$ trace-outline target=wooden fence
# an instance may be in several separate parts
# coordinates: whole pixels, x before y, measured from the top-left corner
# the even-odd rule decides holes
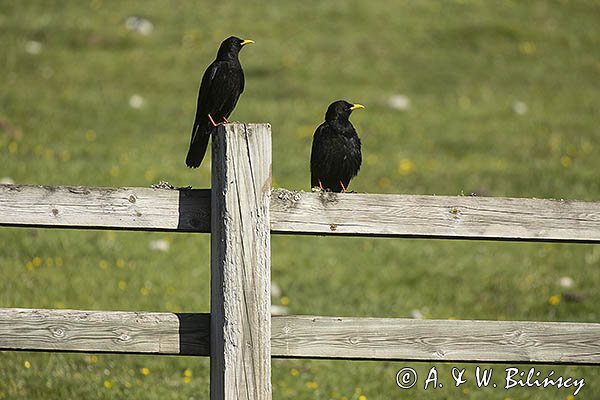
[[[220,128],[213,138],[212,188],[202,190],[134,188],[110,188],[0,185],[0,225],[28,227],[139,230],[211,233],[211,314],[19,309],[0,309],[0,350],[95,352],[211,356],[211,399],[271,399],[271,357],[521,363],[600,364],[600,323],[587,323],[429,320],[270,315],[270,234],[305,234],[600,243],[600,202],[502,198],[294,192],[271,188],[271,132],[268,124],[231,124]]]

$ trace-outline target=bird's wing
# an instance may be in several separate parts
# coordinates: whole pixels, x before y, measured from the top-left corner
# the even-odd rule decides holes
[[[215,113],[217,118],[227,118],[233,110],[242,92],[244,79],[242,71],[238,64],[230,62],[223,62],[218,69],[218,73],[214,76],[210,90],[211,112]]]
[[[360,169],[362,162],[361,141],[353,126],[352,128],[353,135],[348,139],[348,150],[347,167],[349,172],[351,172],[351,177],[356,176]]]
[[[195,124],[202,123],[206,120],[208,113],[210,113],[210,98],[213,91],[213,87],[215,84],[215,78],[217,77],[220,63],[221,62],[215,61],[206,69],[202,79],[199,90],[197,108],[197,112],[195,120]]]
[[[311,166],[311,170],[318,165],[321,160],[323,155],[322,147],[323,136],[322,132],[324,124],[321,124],[316,130],[313,136],[312,146],[311,151],[311,157],[310,162]]]
[[[313,137],[313,140],[311,152],[310,166],[311,172],[311,183],[313,187],[318,185],[318,180],[331,174],[331,162],[330,158],[331,144],[327,132],[328,127],[326,123],[323,123],[317,128]]]
[[[243,71],[240,66],[241,73],[239,75],[239,90],[240,94],[244,91],[245,83],[245,79]]]

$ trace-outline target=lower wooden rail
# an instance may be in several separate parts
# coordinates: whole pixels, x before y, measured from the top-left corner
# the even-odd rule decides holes
[[[271,348],[273,358],[314,358],[427,361],[569,364],[600,365],[600,324],[596,323],[434,320],[305,316],[273,316],[272,321]],[[120,312],[0,308],[0,350],[124,353],[209,356],[210,315],[143,312]]]
[[[4,308],[0,310],[0,350],[27,350],[83,352],[132,353],[149,353],[171,355],[209,355],[210,314],[187,314],[144,312],[88,311],[68,310]]]

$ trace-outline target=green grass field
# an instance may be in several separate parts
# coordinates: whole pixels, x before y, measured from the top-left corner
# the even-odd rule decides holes
[[[163,179],[176,186],[209,187],[209,159],[196,171],[184,165],[200,77],[223,39],[232,34],[257,41],[240,55],[246,74],[246,87],[232,120],[272,123],[274,185],[296,190],[309,190],[308,164],[312,135],[331,101],[342,98],[367,105],[351,117],[363,141],[364,166],[349,188],[358,192],[454,195],[476,193],[480,195],[598,200],[600,196],[600,1],[440,1],[174,2],[176,1],[0,1],[0,176],[18,183],[103,186],[148,186]],[[282,289],[285,297],[273,299],[295,314],[394,317],[408,317],[418,312],[426,318],[600,322],[600,249],[599,245],[275,236],[272,240],[272,278]],[[209,308],[209,235],[1,228],[0,233],[0,307],[63,308],[105,310],[208,312]],[[126,398],[131,399],[199,399],[208,397],[208,360],[204,358],[2,352],[0,356],[0,399]],[[572,399],[573,389],[481,389],[471,382],[455,389],[447,377],[455,364],[297,360],[273,360],[273,399]],[[591,399],[600,396],[600,367],[535,366],[543,372],[586,379],[578,398]],[[407,365],[423,374],[436,365],[444,388],[401,390],[395,384],[396,372]],[[129,16],[146,17],[155,27],[149,36],[125,28]],[[391,108],[387,100],[394,95],[408,96],[411,107],[402,111]],[[169,251],[151,251],[150,242],[164,240]],[[140,108],[129,106],[135,94],[143,100]],[[475,365],[462,365],[471,380]],[[560,286],[563,276],[573,279],[570,287]],[[497,375],[509,366],[494,365]]]

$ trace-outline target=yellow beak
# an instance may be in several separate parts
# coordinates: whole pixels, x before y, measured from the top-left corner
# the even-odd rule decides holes
[[[252,40],[248,39],[244,40],[243,40],[241,44],[241,46],[243,46],[247,44],[249,44],[256,43]]]
[[[366,108],[362,105],[357,103],[358,104],[353,104],[353,106],[349,109],[354,110],[364,108]]]

